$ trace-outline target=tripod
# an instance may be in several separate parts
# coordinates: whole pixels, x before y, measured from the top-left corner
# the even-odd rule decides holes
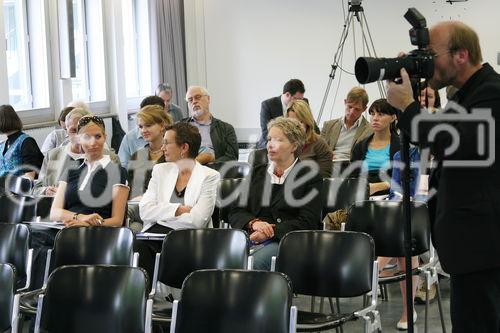
[[[355,26],[355,22],[359,23],[362,36],[362,43],[364,49],[370,57],[377,57],[374,45],[363,8],[361,5],[362,0],[350,0],[349,5],[348,14],[345,20],[338,47],[335,53],[333,61],[331,65],[331,71],[329,75],[329,79],[316,122],[316,123],[320,123],[332,84],[336,74],[337,68],[339,68],[339,62],[342,60],[344,47],[349,33],[349,29],[353,29],[353,37],[354,51],[356,51],[356,41],[354,32]],[[385,89],[382,83],[377,82],[381,97],[385,97]],[[353,19],[355,16],[356,20]],[[355,54],[355,59],[357,58]]]

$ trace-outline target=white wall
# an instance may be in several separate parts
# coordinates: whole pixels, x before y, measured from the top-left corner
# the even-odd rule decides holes
[[[306,85],[306,96],[310,101],[314,114],[317,115],[323,98],[334,53],[337,48],[344,21],[341,0],[208,0],[186,0],[187,4],[202,6],[202,11],[186,11],[186,22],[197,22],[186,27],[187,39],[195,38],[197,46],[205,44],[205,52],[192,52],[187,42],[188,64],[188,73],[190,66],[196,66],[198,75],[188,74],[188,84],[194,84],[205,81],[212,96],[212,110],[215,116],[233,124],[237,130],[239,141],[248,141],[250,133],[260,134],[259,123],[260,101],[280,94],[284,82],[291,78],[300,78]],[[442,20],[459,19],[469,24],[480,34],[484,60],[489,62],[498,70],[497,57],[500,47],[498,36],[500,4],[499,0],[471,0],[465,3],[448,4],[444,0],[426,1],[394,0],[364,0],[363,4],[378,56],[393,57],[401,50],[411,50],[408,34],[410,26],[402,16],[409,7],[416,7],[427,19],[428,26]],[[357,83],[353,76],[337,70],[336,78],[330,92],[329,105],[325,109],[322,121],[341,116],[343,99],[349,89]],[[343,65],[347,71],[353,72],[355,58],[352,38],[348,38],[345,48]],[[379,97],[375,83],[367,86],[371,101]],[[357,57],[362,54],[360,35],[356,33]],[[338,97],[332,109],[332,100],[339,81],[341,77]],[[355,25],[359,33],[359,24]],[[200,64],[206,67],[200,70]]]

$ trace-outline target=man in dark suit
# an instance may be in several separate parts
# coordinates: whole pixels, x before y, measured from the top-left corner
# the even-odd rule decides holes
[[[438,252],[443,269],[451,274],[451,318],[454,332],[500,332],[500,161],[500,135],[498,129],[500,125],[500,75],[487,63],[483,64],[478,36],[471,28],[461,22],[451,21],[440,23],[430,29],[430,48],[434,53],[434,74],[429,83],[436,90],[451,85],[459,89],[445,109],[444,114],[436,114],[434,121],[418,122],[421,111],[418,102],[414,101],[410,80],[406,71],[401,70],[402,84],[388,83],[388,101],[403,112],[399,120],[399,127],[410,136],[413,124],[418,125],[418,140],[422,145],[429,145],[438,163],[437,172],[432,175],[429,187],[437,189],[437,195],[429,202],[433,232],[433,240]],[[429,131],[437,125],[453,127],[453,131],[441,131],[433,138],[428,137]],[[480,135],[481,131],[488,124],[478,118],[487,119],[497,128],[496,132],[488,128],[486,135]],[[458,110],[463,112],[470,121],[459,121],[459,117],[453,118]],[[488,163],[477,163],[486,160],[488,156],[494,158]],[[491,135],[495,145],[487,141]],[[481,145],[486,148],[482,153]],[[456,149],[451,149],[458,142]]]
[[[270,120],[281,116],[285,116],[287,107],[290,101],[304,98],[305,88],[303,83],[298,79],[291,79],[284,84],[282,94],[279,96],[270,98],[262,102],[260,116],[260,124],[262,132],[260,140],[257,144],[257,148],[266,148],[267,136],[268,131],[267,129],[267,125]]]

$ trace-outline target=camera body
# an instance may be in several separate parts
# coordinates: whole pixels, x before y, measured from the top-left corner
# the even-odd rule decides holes
[[[355,64],[355,75],[359,83],[364,84],[380,80],[393,80],[399,78],[401,69],[405,68],[411,78],[415,79],[432,78],[434,71],[434,54],[428,50],[429,40],[429,33],[426,25],[426,21],[422,14],[414,8],[410,8],[404,16],[412,26],[409,32],[411,43],[419,48],[409,52],[405,57],[391,58],[378,58],[362,57],[358,58]]]

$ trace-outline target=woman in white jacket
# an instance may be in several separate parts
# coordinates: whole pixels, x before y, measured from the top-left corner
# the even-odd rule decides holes
[[[199,228],[212,227],[211,217],[215,204],[217,187],[220,177],[217,171],[201,165],[195,160],[201,144],[201,136],[197,128],[187,123],[177,123],[168,127],[165,134],[162,149],[166,162],[155,165],[152,172],[152,176],[147,189],[139,204],[140,217],[144,222],[143,232],[165,234],[174,229]],[[155,254],[161,252],[161,241],[154,241],[148,240],[136,242],[136,247],[140,254],[139,265],[145,269],[152,278]]]

